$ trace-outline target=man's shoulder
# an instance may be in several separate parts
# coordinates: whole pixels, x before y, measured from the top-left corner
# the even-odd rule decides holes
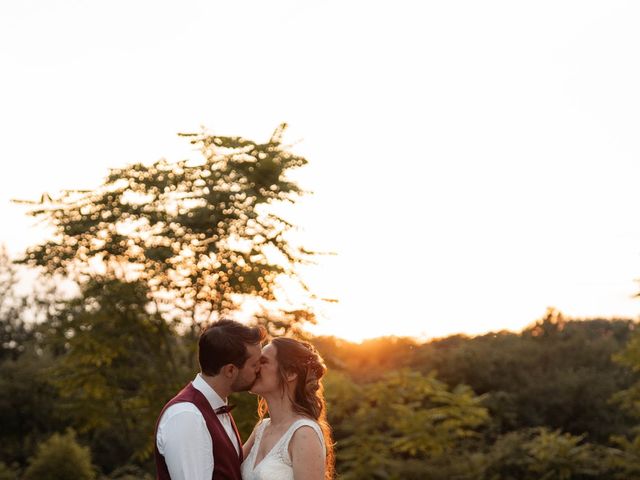
[[[160,420],[161,424],[166,422],[177,416],[181,415],[185,415],[189,416],[194,415],[199,417],[203,417],[201,412],[195,404],[187,401],[183,401],[174,403],[166,408]]]
[[[179,402],[171,405],[165,410],[158,424],[156,435],[156,444],[159,452],[164,455],[167,449],[182,449],[186,445],[196,442],[210,442],[211,438],[208,433],[206,423],[201,413],[195,405],[189,402]]]

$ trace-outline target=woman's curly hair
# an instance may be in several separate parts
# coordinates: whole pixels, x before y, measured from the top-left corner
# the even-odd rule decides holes
[[[326,419],[326,408],[323,391],[322,378],[327,370],[323,360],[313,345],[307,342],[285,337],[273,338],[271,344],[276,348],[276,359],[278,364],[279,382],[284,393],[287,375],[296,374],[296,382],[293,394],[292,403],[294,411],[299,414],[317,421],[322,429],[326,451],[326,460],[325,479],[334,479],[334,453],[330,427]],[[260,397],[258,413],[262,419],[268,409],[266,401]]]

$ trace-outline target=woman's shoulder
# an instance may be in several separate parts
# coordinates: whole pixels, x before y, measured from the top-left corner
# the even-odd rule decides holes
[[[295,418],[291,424],[290,428],[294,428],[294,427],[298,428],[305,425],[314,426],[320,427],[319,423],[316,420],[309,417],[304,416],[300,416]]]
[[[314,441],[315,439],[313,431],[324,448],[324,436],[320,425],[316,420],[306,417],[299,417],[294,421],[290,427],[290,437],[293,439],[300,440],[304,442]]]
[[[325,456],[326,454],[326,448],[321,428],[317,421],[307,417],[299,417],[293,421],[283,439],[280,450],[280,456],[283,462],[290,466],[292,465],[291,454],[293,446],[298,445],[304,448],[304,444],[309,445],[319,441]]]

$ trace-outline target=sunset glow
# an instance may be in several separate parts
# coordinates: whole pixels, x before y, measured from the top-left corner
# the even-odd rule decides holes
[[[299,227],[298,238],[309,249],[336,253],[303,270],[304,279],[318,297],[339,300],[320,307],[316,332],[357,341],[383,335],[438,337],[460,332],[474,334],[503,329],[518,330],[538,319],[551,305],[571,317],[637,317],[636,278],[640,277],[640,225],[635,223],[640,171],[640,116],[640,65],[634,60],[640,39],[637,23],[640,6],[632,2],[410,2],[185,2],[178,8],[169,2],[97,3],[9,2],[0,7],[0,58],[5,74],[0,81],[0,127],[4,138],[0,148],[5,173],[0,178],[0,211],[5,225],[0,239],[15,256],[45,235],[11,198],[35,198],[67,188],[95,189],[111,168],[163,158],[173,161],[196,155],[190,144],[176,134],[206,128],[218,133],[266,140],[280,121],[290,125],[286,140],[310,162],[295,178],[312,193],[286,212]]]

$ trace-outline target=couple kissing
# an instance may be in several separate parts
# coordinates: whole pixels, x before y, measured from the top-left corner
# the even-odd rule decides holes
[[[322,391],[321,380],[326,371],[322,358],[311,344],[286,337],[276,338],[262,348],[266,335],[263,327],[249,327],[232,320],[219,320],[201,332],[198,344],[199,374],[165,405],[158,419],[155,435],[155,455],[158,480],[323,480],[333,478],[333,448]],[[248,391],[259,396],[258,411],[259,421],[247,441],[243,445],[226,399],[232,392]]]

